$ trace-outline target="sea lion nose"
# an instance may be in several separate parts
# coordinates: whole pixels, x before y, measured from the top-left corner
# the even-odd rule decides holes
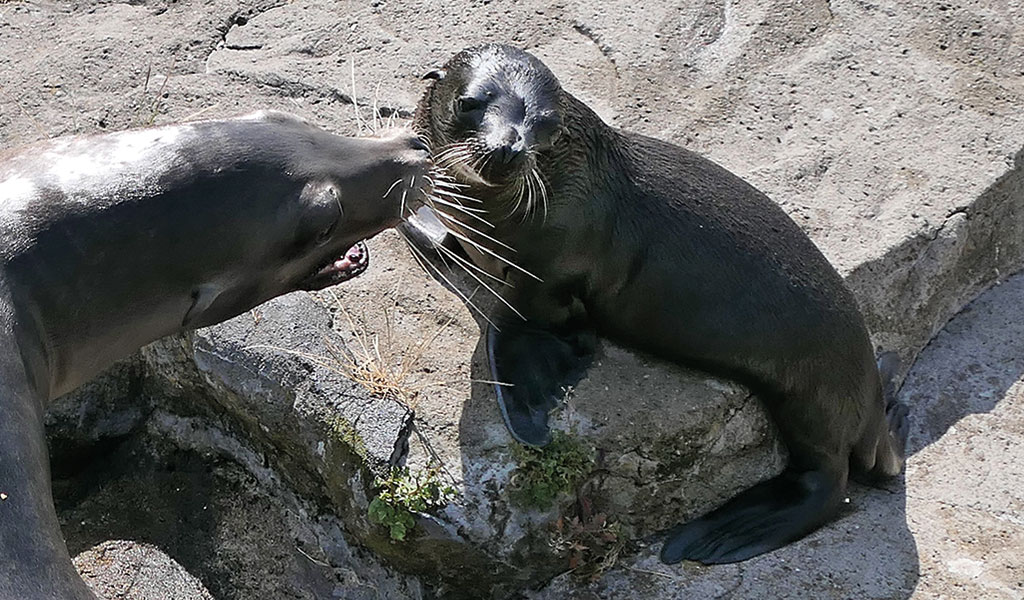
[[[512,130],[506,137],[505,143],[500,149],[500,154],[504,164],[508,164],[514,160],[525,151],[525,142],[521,134],[516,130]]]
[[[425,141],[419,136],[415,136],[411,138],[409,143],[412,149],[427,152],[429,152],[429,147]]]

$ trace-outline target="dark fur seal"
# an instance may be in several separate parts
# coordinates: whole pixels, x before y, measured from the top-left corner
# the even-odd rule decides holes
[[[607,126],[594,112],[562,88],[554,75],[535,56],[506,45],[485,45],[460,52],[442,69],[425,76],[433,80],[418,106],[414,127],[432,147],[436,163],[460,191],[435,208],[472,259],[491,274],[512,284],[510,303],[525,319],[506,316],[488,334],[490,362],[496,386],[501,411],[514,438],[526,444],[543,445],[549,441],[547,418],[566,386],[577,382],[589,363],[597,335],[677,363],[733,378],[755,389],[766,403],[789,450],[790,462],[784,473],[747,490],[719,508],[670,532],[661,559],[721,563],[743,560],[796,540],[829,520],[842,502],[850,469],[875,476],[894,476],[903,468],[907,410],[895,402],[887,402],[865,325],[851,292],[814,244],[776,204],[737,176],[701,156],[674,145]]]
[[[367,253],[360,241],[398,223],[403,202],[414,197],[430,164],[424,144],[409,130],[379,139],[338,137],[286,114],[269,112],[242,117],[102,135],[57,139],[0,156],[0,339],[5,350],[0,361],[0,600],[82,600],[94,598],[71,564],[52,503],[42,416],[49,401],[77,387],[114,361],[161,336],[226,320],[270,298],[296,290],[316,290],[354,277],[366,267]]]

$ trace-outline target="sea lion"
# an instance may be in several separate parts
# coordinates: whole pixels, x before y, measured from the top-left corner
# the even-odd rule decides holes
[[[0,600],[95,599],[71,563],[52,502],[42,415],[50,401],[82,384],[117,359],[162,336],[223,321],[276,296],[296,290],[315,290],[347,280],[365,270],[369,255],[360,241],[400,222],[402,209],[418,197],[430,163],[425,145],[407,129],[381,138],[353,138],[336,136],[285,113],[263,112],[247,116],[99,135],[55,139],[9,152],[0,157],[0,339],[6,349],[0,362]]]
[[[743,492],[723,506],[670,532],[660,557],[667,563],[688,559],[712,564],[744,560],[802,537],[831,518],[843,500],[851,464],[858,474],[897,476],[904,462],[907,410],[885,396],[866,327],[850,289],[806,234],[769,198],[728,170],[682,147],[607,126],[593,111],[565,90],[544,63],[517,47],[485,44],[459,52],[442,68],[424,76],[431,81],[418,106],[413,126],[432,147],[443,202],[433,207],[479,269],[509,284],[510,314],[495,316],[487,334],[490,365],[501,412],[515,440],[540,447],[549,441],[548,414],[588,367],[598,335],[666,360],[736,379],[759,393],[791,454],[786,471]]]

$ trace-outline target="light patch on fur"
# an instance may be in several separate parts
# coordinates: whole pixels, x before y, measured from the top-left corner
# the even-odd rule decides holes
[[[232,120],[244,122],[288,122],[307,125],[309,124],[306,120],[293,114],[281,111],[268,109],[256,111],[233,118]]]
[[[49,165],[48,174],[63,190],[79,192],[69,195],[69,200],[77,196],[82,198],[113,197],[122,189],[143,188],[156,184],[157,178],[178,160],[178,141],[191,126],[185,125],[119,132],[102,138],[90,137],[76,138],[67,143],[57,143],[42,156]]]
[[[6,212],[22,210],[37,193],[35,184],[31,180],[21,176],[14,176],[0,182],[0,211]]]

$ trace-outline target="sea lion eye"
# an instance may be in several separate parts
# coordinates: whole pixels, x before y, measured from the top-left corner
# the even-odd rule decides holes
[[[464,97],[457,100],[456,105],[457,112],[464,114],[480,110],[484,107],[485,103],[484,101],[473,97]]]

